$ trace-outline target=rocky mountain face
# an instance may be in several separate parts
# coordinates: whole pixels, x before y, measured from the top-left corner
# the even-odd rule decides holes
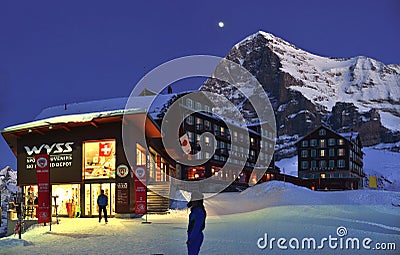
[[[400,141],[400,65],[386,65],[373,59],[361,56],[347,59],[335,59],[322,57],[306,52],[287,42],[271,34],[259,32],[241,41],[231,49],[226,58],[246,68],[259,82],[267,93],[275,113],[277,130],[279,138],[277,142],[283,156],[289,156],[295,151],[285,149],[285,144],[293,144],[294,140],[310,132],[322,123],[329,126],[334,130],[341,132],[354,131],[359,132],[364,146],[368,146],[383,142],[389,143]],[[222,94],[237,105],[238,97],[233,95],[231,86],[216,79],[208,79],[199,89]],[[250,122],[254,122],[254,113],[249,112],[250,106],[241,104],[240,108],[245,118]]]

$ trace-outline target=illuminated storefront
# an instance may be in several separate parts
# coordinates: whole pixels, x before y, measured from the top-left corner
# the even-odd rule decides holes
[[[25,204],[31,209],[30,216],[35,219],[37,190],[35,162],[35,155],[46,153],[50,158],[50,179],[52,190],[53,215],[57,207],[57,215],[73,217],[93,217],[98,215],[97,197],[103,189],[109,200],[107,210],[109,215],[124,214],[130,214],[134,212],[135,204],[134,181],[131,167],[126,157],[122,139],[122,116],[120,110],[118,114],[105,117],[91,119],[87,121],[54,123],[34,126],[30,123],[16,126],[5,129],[2,134],[17,157],[18,173],[18,185],[22,187],[25,194]],[[146,165],[149,169],[149,185],[169,180],[168,173],[174,171],[174,167],[163,158],[158,150],[150,147],[150,152],[142,145],[143,141],[136,141],[129,150],[137,165]],[[162,138],[159,129],[151,119],[147,117],[146,124],[146,129],[150,129],[149,136],[153,139]],[[146,113],[140,112],[135,114],[134,118],[144,118]]]

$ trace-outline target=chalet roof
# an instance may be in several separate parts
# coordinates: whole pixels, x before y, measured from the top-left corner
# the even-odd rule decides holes
[[[296,145],[300,142],[307,136],[313,133],[318,131],[319,129],[323,128],[338,135],[342,137],[348,141],[354,143],[359,135],[359,133],[357,132],[342,132],[344,133],[337,132],[332,129],[326,125],[323,124],[321,125],[306,135],[299,138],[295,143]]]

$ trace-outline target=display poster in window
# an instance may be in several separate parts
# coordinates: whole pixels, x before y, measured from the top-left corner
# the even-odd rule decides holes
[[[84,151],[85,173],[85,179],[94,179],[115,178],[115,164],[116,160],[115,153],[115,140],[102,140],[98,141],[94,141],[84,142]]]
[[[50,222],[51,218],[51,214],[50,185],[50,159],[48,154],[40,154],[35,156],[36,168],[37,181],[38,187],[38,206],[37,211],[38,223],[45,223]]]
[[[145,214],[147,211],[147,198],[146,177],[146,170],[145,166],[135,166],[133,169],[134,175],[135,205],[135,213],[138,214]]]

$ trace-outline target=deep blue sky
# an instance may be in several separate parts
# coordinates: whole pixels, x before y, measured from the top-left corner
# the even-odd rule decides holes
[[[234,44],[258,30],[269,32],[290,42],[303,49],[319,55],[334,57],[351,57],[359,55],[369,56],[387,64],[395,63],[400,64],[400,2],[395,0],[364,0],[250,1],[139,1],[83,1],[67,0],[61,1],[47,0],[23,1],[1,0],[0,8],[0,130],[7,126],[30,121],[44,108],[55,105],[98,99],[129,96],[132,89],[145,73],[168,60],[187,55],[206,54],[225,56]],[[16,161],[2,137],[0,137],[0,169],[7,165],[16,166]],[[226,24],[221,30],[217,24],[221,20]],[[195,88],[201,84],[192,84]]]

